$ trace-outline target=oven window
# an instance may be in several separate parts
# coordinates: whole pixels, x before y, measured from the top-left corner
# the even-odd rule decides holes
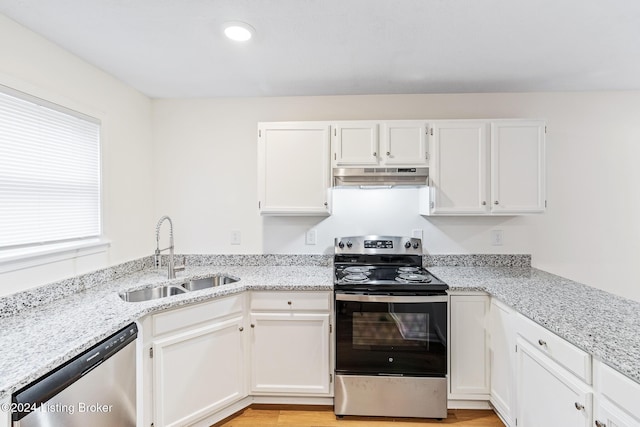
[[[393,303],[342,301],[336,301],[336,371],[343,374],[441,376],[446,375],[447,363],[446,359],[447,335],[447,302],[419,303]]]
[[[419,347],[428,350],[429,342],[428,338],[429,320],[427,313],[404,313],[395,311],[392,303],[389,313],[353,312],[353,336],[352,341],[354,349],[373,349],[387,347]]]

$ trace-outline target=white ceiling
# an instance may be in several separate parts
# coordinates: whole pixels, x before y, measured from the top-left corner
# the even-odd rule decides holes
[[[0,0],[0,12],[154,98],[196,97],[312,95],[529,91],[640,90],[640,1],[636,0]],[[245,21],[257,30],[254,39],[244,46],[224,39],[221,28],[225,21]]]

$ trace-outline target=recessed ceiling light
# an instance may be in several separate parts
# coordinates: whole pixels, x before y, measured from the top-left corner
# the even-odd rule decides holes
[[[239,22],[228,22],[224,24],[224,33],[226,37],[232,40],[241,42],[250,40],[255,32],[254,28],[247,24],[243,22]]]

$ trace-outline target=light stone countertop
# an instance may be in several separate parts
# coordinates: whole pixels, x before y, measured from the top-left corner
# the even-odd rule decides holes
[[[465,291],[484,291],[529,318],[639,383],[640,383],[640,303],[533,268],[469,267],[429,267],[429,271],[450,285],[450,290]]]
[[[216,265],[189,267],[174,280],[166,280],[166,270],[145,269],[126,273],[121,278],[107,278],[95,285],[52,301],[35,292],[29,298],[46,300],[40,305],[28,300],[28,308],[17,307],[25,302],[11,301],[0,309],[2,328],[0,338],[0,399],[4,397],[80,353],[130,323],[146,315],[168,309],[250,290],[333,290],[333,268],[321,261],[318,265],[310,266],[294,262],[290,265],[258,265],[254,266]],[[640,383],[640,303],[636,302],[529,267],[448,267],[430,266],[428,270],[450,285],[451,291],[484,291],[636,381]],[[186,278],[206,277],[215,274],[222,274],[240,278],[238,282],[210,289],[139,303],[125,303],[117,295],[119,291],[171,283],[181,284]]]
[[[177,273],[177,279],[167,280],[165,269],[158,271],[154,269],[135,272],[125,276],[39,306],[22,310],[16,314],[1,319],[0,352],[0,398],[10,394],[97,343],[128,324],[146,315],[167,309],[204,301],[249,290],[276,290],[333,291],[332,269],[328,267],[312,266],[203,266],[199,267],[188,267],[186,271]],[[240,278],[238,282],[217,287],[144,302],[124,302],[118,295],[119,291],[171,283],[180,284],[187,278],[206,277],[215,274],[222,274]]]

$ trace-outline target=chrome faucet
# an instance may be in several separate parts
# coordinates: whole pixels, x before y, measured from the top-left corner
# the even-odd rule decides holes
[[[174,249],[173,228],[172,221],[169,216],[164,215],[160,218],[157,224],[156,229],[156,240],[157,246],[155,252],[155,259],[157,268],[161,267],[161,258],[160,256],[162,252],[168,249],[169,251],[168,278],[173,279],[176,277],[174,272],[184,270],[185,266],[175,266],[174,259]],[[170,229],[169,233],[169,248],[160,249],[160,235],[159,235],[161,226],[165,219],[169,222]]]

